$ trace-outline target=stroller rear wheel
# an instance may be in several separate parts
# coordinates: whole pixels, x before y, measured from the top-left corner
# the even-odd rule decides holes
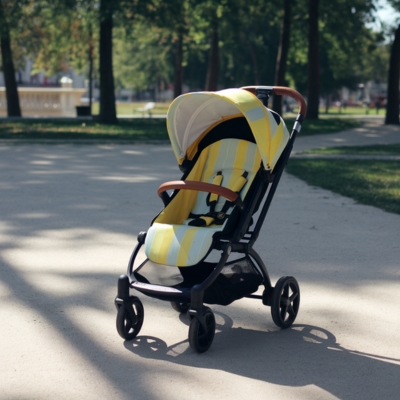
[[[132,340],[137,336],[141,329],[143,323],[144,315],[144,309],[142,304],[139,298],[134,296],[130,296],[128,301],[123,304],[119,306],[116,321],[116,327],[119,334],[123,339],[128,340]]]
[[[202,316],[205,328],[204,330],[203,325],[197,317],[193,317],[190,324],[189,331],[189,343],[192,348],[198,353],[202,353],[208,350],[211,345],[213,341],[215,332],[216,324],[214,315],[210,308],[204,306],[202,312]]]
[[[291,326],[296,318],[298,313],[300,302],[300,289],[297,280],[293,277],[281,277],[274,288],[271,300],[271,313],[274,323],[281,328],[287,328]]]
[[[178,302],[170,302],[171,305],[174,310],[180,313],[185,313],[188,311],[190,307],[190,303],[188,303],[182,302],[184,303]]]

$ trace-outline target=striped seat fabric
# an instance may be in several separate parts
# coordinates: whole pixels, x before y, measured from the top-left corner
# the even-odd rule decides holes
[[[196,265],[206,257],[211,247],[215,233],[223,230],[227,221],[219,225],[211,219],[210,226],[192,226],[193,220],[210,212],[210,193],[181,190],[172,200],[154,221],[147,233],[145,244],[145,254],[152,261],[160,264],[183,267]],[[210,183],[217,182],[222,186],[238,192],[243,200],[261,164],[261,158],[256,144],[240,139],[224,139],[211,144],[203,150],[196,163],[187,177],[187,180],[195,180]],[[215,212],[225,211],[228,216],[233,208],[224,197],[215,197],[216,202],[213,207]]]

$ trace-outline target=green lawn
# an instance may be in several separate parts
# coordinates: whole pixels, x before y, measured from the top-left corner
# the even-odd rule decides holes
[[[347,115],[363,115],[380,116],[384,116],[386,113],[386,108],[381,108],[377,113],[376,108],[372,107],[366,108],[368,107],[346,107],[346,109],[337,107],[338,106],[335,106],[328,109],[328,115],[346,116]],[[320,108],[320,115],[327,115],[325,112],[325,108]]]
[[[30,119],[18,121],[8,121],[4,119],[0,121],[0,139],[53,139],[70,140],[79,139],[94,140],[103,139],[140,141],[147,140],[168,140],[165,119],[152,119],[148,118],[144,119],[139,118],[130,120],[120,119],[118,124],[114,125],[102,124],[89,120],[83,120],[73,119],[67,120],[45,119]]]
[[[143,114],[137,109],[143,108],[147,102],[116,102],[116,109],[117,115],[130,115],[134,114],[141,115]],[[163,103],[158,102],[152,110],[151,112],[154,114],[166,114],[168,110],[170,104],[169,102]],[[99,103],[95,101],[92,105],[92,113],[95,115],[99,113]],[[146,117],[149,114],[145,114]]]
[[[331,148],[315,149],[309,150],[304,152],[304,154],[312,154],[343,155],[347,154],[362,155],[400,155],[400,144],[392,144],[390,145],[374,145],[359,147],[352,146],[346,147],[337,147]]]
[[[321,187],[351,198],[362,204],[375,206],[387,211],[400,214],[400,165],[399,161],[381,160],[319,159],[299,159],[294,158],[289,161],[287,171],[292,174],[312,185]],[[395,154],[393,148],[397,148],[397,154],[400,154],[400,150],[398,145],[394,146],[373,146],[361,147],[353,151],[351,154]],[[322,154],[348,154],[349,148],[343,148],[343,152],[329,153],[330,150]],[[373,153],[373,151],[378,151],[381,153]]]
[[[380,116],[384,116],[386,112],[385,108],[381,108],[377,114],[375,108],[355,107],[347,107],[346,109],[342,108],[340,109],[335,106],[329,109],[328,114],[325,113],[325,108],[320,108],[320,117],[342,117],[358,115],[362,116],[367,115],[375,116],[376,115]],[[136,110],[143,107],[147,102],[116,102],[117,114],[119,115],[142,114]],[[151,111],[155,114],[166,114],[169,108],[170,102],[157,102],[154,109]],[[93,114],[98,114],[99,110],[99,102],[94,102],[92,106],[92,110]],[[296,113],[296,106],[294,110]]]
[[[323,118],[316,120],[308,120],[306,118],[303,123],[299,136],[305,136],[321,134],[326,134],[338,132],[355,128],[361,125],[360,121],[353,119],[331,118]],[[285,118],[285,122],[290,132],[291,128],[292,129],[295,119],[293,118]]]
[[[95,121],[70,118],[71,119],[57,119],[53,118],[39,119],[29,119],[13,120],[9,121],[5,118],[0,120],[0,139],[60,139],[64,140],[87,139],[103,140],[107,139],[118,140],[122,139],[136,141],[168,140],[168,135],[166,129],[166,121],[162,118],[150,118],[134,118],[130,119],[120,118],[118,124],[114,125],[109,125],[101,124]],[[352,128],[361,124],[357,121],[352,119],[344,119],[335,118],[331,119],[323,119],[316,121],[305,121],[302,129],[300,133],[301,136],[319,134],[330,133]],[[286,122],[289,130],[293,127],[294,119],[288,119]]]

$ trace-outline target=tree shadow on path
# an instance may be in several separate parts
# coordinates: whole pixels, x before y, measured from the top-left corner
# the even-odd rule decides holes
[[[223,325],[217,324],[217,330],[213,344],[208,353],[196,354],[189,346],[187,340],[169,346],[161,339],[149,336],[138,336],[135,340],[125,343],[125,348],[140,357],[161,360],[202,369],[218,369],[229,373],[278,385],[295,387],[297,386],[314,385],[341,399],[382,398],[393,399],[397,396],[400,373],[400,360],[346,349],[337,342],[334,334],[318,326],[302,325],[294,325],[289,329],[266,332],[232,327],[232,320],[224,314],[216,312],[224,321]]]

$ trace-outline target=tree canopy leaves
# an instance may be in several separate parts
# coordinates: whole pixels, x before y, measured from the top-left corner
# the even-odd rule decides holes
[[[217,88],[259,84],[273,85],[285,2],[266,2],[262,0],[112,0],[20,0],[16,2],[1,0],[8,20],[14,61],[17,67],[21,67],[27,56],[35,58],[34,72],[45,71],[48,76],[71,67],[80,72],[89,73],[89,51],[95,64],[95,70],[99,70],[101,42],[100,26],[109,17],[112,39],[112,56],[105,57],[113,60],[107,79],[115,81],[115,87],[138,90],[184,83],[194,91],[206,88],[206,76],[212,71]],[[319,38],[318,77],[322,97],[333,94],[342,86],[353,88],[360,82],[370,79],[386,80],[388,66],[389,50],[382,37],[366,25],[373,19],[374,0],[335,0],[319,0],[318,31]],[[292,0],[290,41],[284,77],[286,83],[305,94],[307,85],[309,0]],[[391,4],[400,10],[400,0],[390,0]],[[181,75],[176,73],[179,66]]]

